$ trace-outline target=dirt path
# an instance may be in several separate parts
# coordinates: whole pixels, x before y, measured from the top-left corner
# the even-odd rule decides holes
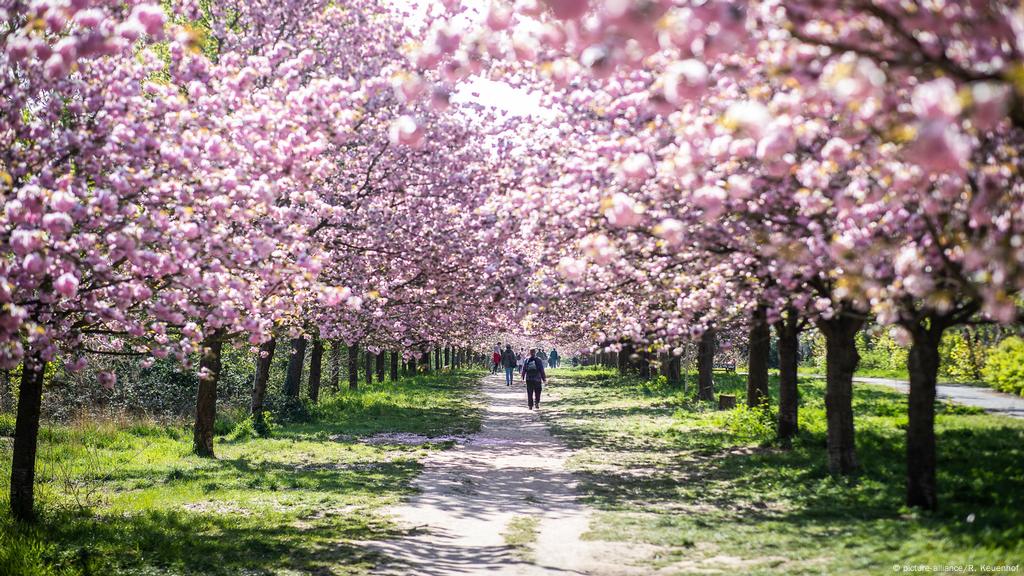
[[[506,387],[502,375],[485,377],[482,388],[488,402],[481,431],[466,443],[430,456],[415,484],[420,493],[401,506],[389,510],[400,524],[416,528],[409,537],[400,540],[368,544],[394,560],[374,573],[428,576],[485,574],[532,575],[584,574],[592,575],[645,574],[641,568],[622,565],[631,556],[615,544],[580,540],[587,529],[591,512],[576,501],[575,481],[564,465],[572,451],[551,436],[538,416],[527,409],[524,389],[519,386]],[[527,549],[508,546],[503,535],[511,520],[531,518],[538,520],[536,542]]]

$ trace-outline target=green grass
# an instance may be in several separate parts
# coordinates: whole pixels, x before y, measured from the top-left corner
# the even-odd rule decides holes
[[[822,380],[801,380],[800,434],[789,451],[775,445],[772,413],[748,409],[720,412],[661,384],[622,379],[608,371],[589,369],[561,372],[550,389],[561,398],[548,404],[542,414],[556,433],[578,452],[569,463],[580,476],[584,499],[599,511],[588,538],[651,544],[660,550],[652,566],[668,567],[668,573],[739,572],[750,574],[891,573],[893,564],[992,565],[1024,564],[1024,421],[982,414],[976,409],[940,404],[937,418],[940,512],[929,514],[903,508],[906,397],[879,386],[859,385],[854,389],[858,455],[863,471],[853,480],[836,479],[827,474]],[[715,374],[717,391],[744,397],[744,377],[731,374]]]
[[[476,387],[479,374],[470,372],[416,377],[328,396],[313,410],[310,422],[279,425],[270,438],[256,438],[230,429],[215,442],[216,460],[191,456],[191,435],[188,426],[138,422],[85,421],[71,426],[44,426],[40,440],[37,493],[41,518],[34,527],[19,526],[5,514],[0,517],[0,573],[9,576],[312,574],[363,574],[377,561],[374,555],[356,541],[393,537],[397,530],[379,510],[409,494],[423,455],[451,444],[439,442],[411,446],[362,443],[358,437],[383,432],[405,432],[430,436],[474,433],[480,424]],[[6,512],[11,445],[1,446],[0,505]]]
[[[537,541],[539,521],[536,517],[528,516],[514,516],[507,524],[502,534],[506,544],[516,550],[520,557],[527,559],[533,558],[529,548]]]

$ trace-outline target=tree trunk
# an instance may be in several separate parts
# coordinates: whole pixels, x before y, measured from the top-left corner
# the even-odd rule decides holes
[[[698,399],[705,401],[714,401],[714,390],[712,374],[714,361],[715,349],[717,344],[715,329],[710,326],[702,335],[698,345],[697,361],[698,381]]]
[[[31,521],[35,518],[34,503],[34,487],[35,467],[41,412],[41,403],[45,372],[45,362],[36,354],[24,360],[19,388],[10,484],[10,508],[12,516],[19,521]]]
[[[399,379],[399,355],[393,350],[390,355],[390,378],[393,383]]]
[[[798,405],[799,399],[797,370],[798,366],[799,328],[799,318],[795,309],[789,307],[786,312],[786,317],[781,319],[775,324],[778,340],[779,362],[779,408],[777,436],[787,446],[791,440],[798,432]]]
[[[435,365],[435,370],[441,370],[443,366],[442,363],[442,353],[440,347],[435,347],[434,353]]]
[[[342,348],[340,341],[336,339],[331,341],[330,364],[330,383],[332,391],[336,391],[339,389],[340,381],[342,360],[341,356]]]
[[[428,374],[431,370],[431,352],[429,348],[428,348],[422,352],[422,356],[421,360],[419,364],[420,370]]]
[[[753,407],[767,404],[769,400],[769,383],[768,368],[771,338],[770,328],[766,320],[766,308],[759,304],[753,316],[749,332],[747,388],[747,407]]]
[[[907,449],[907,506],[933,510],[937,509],[936,462],[936,444],[934,426],[937,374],[939,366],[939,345],[945,326],[932,317],[929,328],[917,327],[911,331],[913,341],[908,355],[909,389],[908,406]]]
[[[291,354],[289,358],[284,389],[284,394],[289,397],[295,398],[299,397],[303,369],[305,361],[305,353],[307,341],[305,337],[291,339]]]
[[[682,360],[681,356],[669,351],[668,356],[667,379],[670,386],[677,387],[681,384],[681,364]]]
[[[350,390],[358,390],[358,363],[359,347],[358,342],[348,345],[348,372],[349,386]]]
[[[646,349],[639,353],[639,369],[640,377],[645,380],[651,380],[651,373],[650,352]]]
[[[373,381],[374,361],[374,354],[367,349],[364,353],[364,377],[366,385],[372,385]]]
[[[632,354],[632,348],[629,344],[625,344],[619,352],[617,360],[617,368],[620,375],[624,375],[629,371],[630,358]]]
[[[377,380],[382,383],[384,381],[386,374],[386,362],[385,351],[381,350],[375,357],[376,362],[376,366]]]
[[[407,373],[411,375],[417,375],[417,366],[416,357],[412,355],[409,359],[407,363]]]
[[[253,386],[251,406],[251,415],[256,429],[261,435],[266,433],[266,424],[264,420],[264,403],[274,354],[276,347],[276,338],[272,338],[260,345],[256,365],[256,372]]]
[[[445,366],[451,366],[450,359],[450,348],[446,345],[443,350],[443,359]]]
[[[864,321],[860,319],[838,315],[830,319],[817,321],[819,328],[826,338],[826,392],[825,397],[827,428],[828,462],[830,472],[835,475],[849,475],[856,471],[858,466],[855,453],[854,418],[852,408],[852,378],[859,360],[855,338]]]
[[[313,340],[313,344],[310,356],[310,367],[308,385],[308,391],[309,399],[314,403],[318,403],[321,383],[322,363],[322,358],[324,349],[322,340],[318,337]]]
[[[193,451],[197,455],[203,457],[214,457],[213,439],[216,414],[217,387],[221,368],[221,358],[223,343],[223,332],[218,330],[203,340],[201,347],[201,355],[199,367],[199,386],[197,395],[196,414],[194,429]]]

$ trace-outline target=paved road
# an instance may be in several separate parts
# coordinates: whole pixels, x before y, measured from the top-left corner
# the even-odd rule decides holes
[[[1024,398],[999,392],[988,388],[964,385],[946,384],[938,384],[937,389],[937,397],[941,400],[945,400],[964,405],[978,407],[990,413],[1019,418],[1024,418]],[[909,384],[906,380],[866,377],[854,377],[854,382],[882,385],[907,393]],[[824,376],[813,375],[805,377],[824,378]]]

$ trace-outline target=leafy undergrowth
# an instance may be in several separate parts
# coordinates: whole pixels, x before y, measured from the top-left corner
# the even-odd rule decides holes
[[[377,559],[356,541],[386,538],[397,530],[379,511],[408,493],[424,454],[451,444],[433,441],[418,445],[361,442],[359,437],[384,432],[429,436],[470,434],[479,428],[480,416],[475,400],[479,373],[457,372],[410,378],[330,395],[310,411],[309,422],[277,425],[270,439],[239,432],[245,421],[216,439],[214,460],[191,456],[191,435],[188,426],[87,421],[70,426],[45,427],[41,434],[37,493],[42,513],[35,527],[18,526],[5,514],[0,517],[0,574],[7,576],[314,574],[363,574]],[[9,444],[2,445],[1,506],[6,512],[10,461]]]
[[[584,498],[599,511],[588,538],[643,543],[659,547],[651,568],[660,568],[669,574],[736,572],[754,574],[891,573],[894,564],[999,566],[1024,563],[1024,421],[982,414],[979,410],[939,403],[937,419],[940,511],[929,515],[903,508],[906,397],[883,387],[859,385],[854,389],[858,456],[863,469],[854,480],[833,479],[826,470],[823,381],[801,381],[800,434],[789,451],[774,444],[773,413],[743,408],[722,412],[658,383],[640,383],[596,368],[561,372],[551,387],[559,396],[542,413],[555,433],[580,452],[569,463],[580,474]],[[716,391],[744,397],[743,376],[716,373]]]

